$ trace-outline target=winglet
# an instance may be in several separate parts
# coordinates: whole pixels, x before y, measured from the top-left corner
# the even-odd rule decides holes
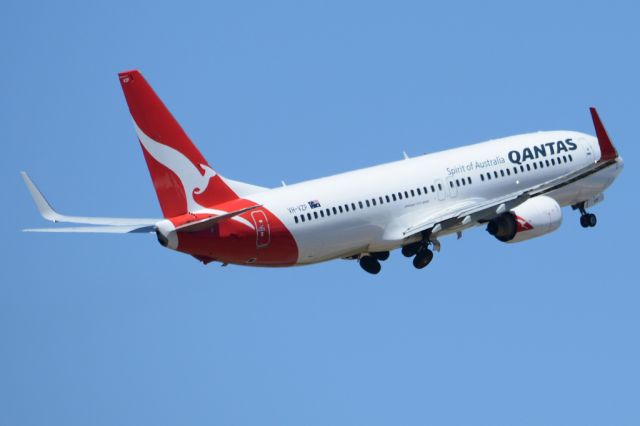
[[[590,106],[590,110],[596,133],[600,149],[601,154],[600,161],[605,161],[612,160],[618,157],[618,154],[610,139],[602,122],[595,108]]]
[[[21,175],[41,215],[46,219],[54,222],[58,222],[61,218],[61,215],[54,210],[48,202],[44,196],[33,182],[29,177],[25,171],[20,171]]]

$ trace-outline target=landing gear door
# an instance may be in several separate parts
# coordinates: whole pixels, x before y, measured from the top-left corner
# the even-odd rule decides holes
[[[268,220],[266,215],[263,210],[251,211],[251,216],[255,226],[256,234],[256,248],[266,248],[270,243],[270,228]]]

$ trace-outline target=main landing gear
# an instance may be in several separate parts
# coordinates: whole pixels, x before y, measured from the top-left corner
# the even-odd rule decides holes
[[[388,259],[391,254],[387,251],[382,252],[374,252],[364,255],[359,258],[359,263],[362,269],[369,273],[373,274],[377,274],[381,271],[381,266],[380,262]]]
[[[596,214],[588,213],[585,208],[585,202],[578,204],[577,207],[581,214],[580,219],[580,223],[583,228],[595,227],[597,223],[597,219]]]
[[[425,267],[432,261],[433,257],[433,252],[428,247],[428,242],[421,241],[406,245],[402,247],[402,254],[406,257],[414,257],[413,262],[414,268],[421,269]]]

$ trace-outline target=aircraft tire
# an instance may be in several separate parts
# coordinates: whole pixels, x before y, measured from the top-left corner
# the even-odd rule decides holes
[[[381,271],[381,266],[378,260],[372,256],[367,255],[360,258],[359,263],[362,269],[371,274],[377,274]]]
[[[413,264],[416,269],[421,269],[425,267],[432,261],[433,257],[433,253],[430,249],[426,249],[421,251],[415,256],[413,260]]]

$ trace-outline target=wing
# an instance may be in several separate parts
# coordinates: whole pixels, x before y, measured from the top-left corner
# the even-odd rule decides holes
[[[594,107],[590,108],[601,152],[601,156],[599,160],[579,170],[564,175],[535,186],[497,198],[486,200],[481,199],[466,201],[446,210],[439,212],[404,230],[401,237],[405,238],[424,231],[430,231],[435,234],[445,231],[453,232],[471,225],[485,222],[519,205],[528,199],[539,195],[543,195],[558,189],[610,167],[616,166],[618,155]]]
[[[125,233],[151,233],[155,232],[155,226],[110,226],[69,227],[42,228],[32,229],[24,229],[23,232],[34,232],[57,233],[116,233],[120,234]]]
[[[152,232],[156,223],[162,219],[141,218],[143,219],[128,218],[92,217],[71,216],[63,215],[54,210],[34,183],[25,172],[21,172],[24,181],[41,215],[47,220],[54,222],[63,222],[93,225],[104,225],[106,226],[86,227],[58,228],[34,229],[24,230],[30,232],[81,232],[114,233]]]

